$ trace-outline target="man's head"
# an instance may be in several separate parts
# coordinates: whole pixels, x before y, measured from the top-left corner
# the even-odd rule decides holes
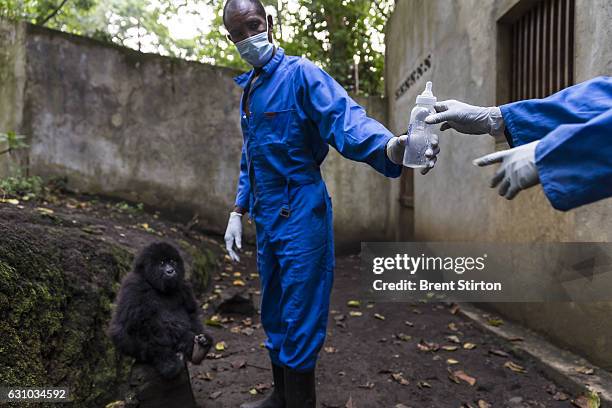
[[[223,17],[224,24],[229,34],[229,39],[236,44],[248,38],[266,31],[266,27],[268,27],[268,41],[272,43],[272,35],[273,19],[270,15],[266,17],[266,12],[264,7],[260,0],[228,0],[224,6]]]

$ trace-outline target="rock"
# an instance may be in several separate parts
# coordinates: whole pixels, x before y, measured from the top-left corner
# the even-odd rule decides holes
[[[232,314],[251,317],[255,315],[256,309],[253,303],[251,296],[247,294],[245,296],[246,290],[241,290],[237,291],[232,288],[226,290],[221,296],[219,304],[215,309],[218,314]]]

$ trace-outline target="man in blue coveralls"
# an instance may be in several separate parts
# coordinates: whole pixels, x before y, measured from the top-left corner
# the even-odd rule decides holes
[[[541,183],[544,193],[555,209],[565,211],[612,196],[612,78],[602,76],[567,88],[543,99],[535,99],[516,102],[496,107],[477,107],[453,100],[440,102],[435,106],[437,113],[429,116],[425,121],[430,124],[442,123],[441,131],[451,128],[463,133],[478,134],[505,135],[508,142],[514,148],[486,155],[474,161],[475,165],[484,166],[494,163],[502,163],[491,182],[491,187],[499,186],[499,194],[512,200],[520,191]]]
[[[266,399],[241,405],[247,408],[316,407],[314,371],[318,354],[325,340],[330,294],[333,280],[334,256],[331,200],[321,177],[320,166],[332,145],[344,157],[368,164],[387,177],[400,177],[407,136],[396,137],[381,124],[367,116],[363,108],[354,102],[340,85],[325,72],[307,59],[285,55],[284,49],[272,45],[273,18],[267,15],[259,0],[228,0],[224,9],[224,24],[240,54],[254,69],[236,78],[236,82],[244,89],[241,105],[241,121],[243,144],[236,201],[228,223],[225,239],[230,258],[240,260],[233,247],[241,248],[242,215],[248,211],[255,222],[257,239],[257,262],[261,283],[261,321],[267,336],[266,345],[272,362],[274,390]],[[439,149],[435,135],[432,146],[426,153],[429,167],[422,170],[423,175],[434,166]]]

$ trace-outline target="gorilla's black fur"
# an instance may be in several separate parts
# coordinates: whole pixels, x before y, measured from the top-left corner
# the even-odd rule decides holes
[[[198,315],[198,307],[191,288],[184,278],[184,263],[177,249],[168,243],[158,242],[145,247],[136,258],[132,271],[123,279],[117,301],[117,305],[108,330],[108,334],[119,351],[134,358],[139,362],[152,364],[163,377],[168,379],[177,376],[185,365],[184,360],[193,360],[194,338],[208,351],[212,340],[204,334],[203,326]]]

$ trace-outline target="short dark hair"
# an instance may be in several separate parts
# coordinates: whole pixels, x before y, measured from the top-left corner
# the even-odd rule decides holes
[[[258,15],[259,15],[265,19],[266,17],[266,13],[265,8],[261,1],[259,0],[227,0],[224,6],[223,11],[223,22],[225,25],[226,21],[226,15],[228,10],[231,5],[237,1],[246,1],[250,3],[255,6]]]

